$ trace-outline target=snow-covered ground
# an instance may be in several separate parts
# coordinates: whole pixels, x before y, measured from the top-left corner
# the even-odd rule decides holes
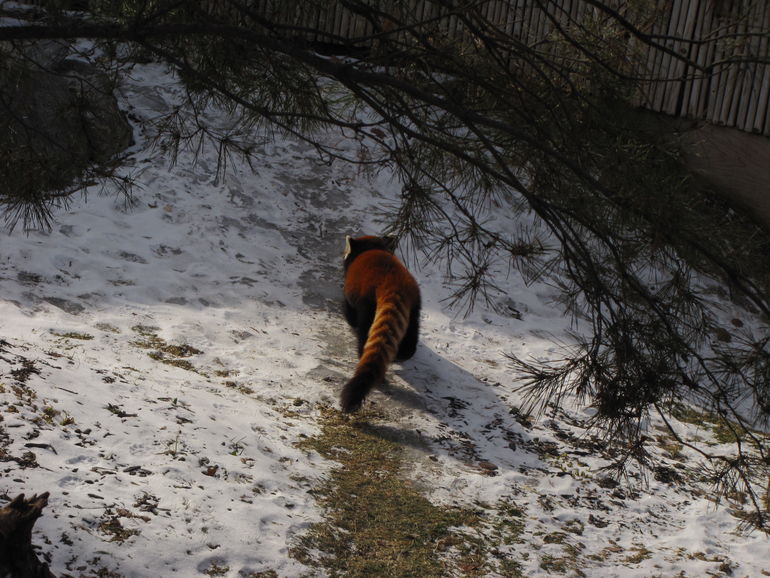
[[[53,231],[3,233],[0,266],[0,496],[51,492],[51,499],[33,535],[57,575],[192,576],[204,573],[233,576],[272,571],[283,577],[313,573],[288,555],[293,540],[323,515],[309,492],[335,464],[297,446],[298,440],[318,433],[319,406],[336,404],[337,393],[355,364],[355,344],[337,307],[342,280],[341,259],[345,234],[379,233],[381,208],[399,199],[399,187],[383,173],[371,178],[349,164],[323,162],[308,145],[281,136],[259,147],[253,171],[233,158],[224,177],[216,178],[216,150],[206,150],[195,164],[186,152],[173,165],[168,154],[150,145],[142,126],[178,103],[180,87],[162,66],[137,66],[122,88],[123,104],[136,120],[136,144],[125,165],[138,184],[131,208],[114,197],[93,194],[58,214]],[[517,379],[506,363],[505,353],[544,358],[558,351],[556,340],[566,340],[567,322],[548,285],[525,286],[514,273],[500,272],[519,317],[478,308],[466,318],[444,306],[450,291],[439,263],[414,269],[423,291],[422,341],[415,358],[391,370],[390,384],[371,398],[393,415],[393,427],[420,438],[432,460],[415,459],[414,475],[436,503],[491,504],[512,500],[526,515],[520,542],[499,548],[522,563],[526,576],[549,576],[559,571],[555,560],[571,559],[564,572],[591,576],[760,575],[770,573],[770,542],[762,533],[740,534],[728,507],[715,507],[707,495],[665,476],[614,482],[599,469],[608,464],[602,444],[581,428],[581,409],[527,423],[518,412]],[[325,134],[324,139],[349,149],[343,135]],[[671,465],[687,469],[687,451]],[[707,435],[693,426],[682,426],[689,435]]]

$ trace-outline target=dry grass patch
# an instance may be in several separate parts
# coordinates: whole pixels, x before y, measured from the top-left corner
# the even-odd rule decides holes
[[[417,576],[426,578],[450,575],[486,576],[492,566],[499,566],[501,562],[490,555],[490,549],[478,529],[490,525],[484,522],[485,511],[437,505],[430,502],[404,474],[404,452],[399,443],[381,436],[371,422],[383,420],[383,416],[368,409],[351,418],[327,407],[322,413],[321,435],[301,441],[301,447],[317,451],[324,457],[339,463],[322,485],[313,492],[326,514],[325,520],[312,526],[292,550],[292,555],[309,566],[323,568],[332,576]],[[508,576],[518,576],[518,565],[507,560]]]

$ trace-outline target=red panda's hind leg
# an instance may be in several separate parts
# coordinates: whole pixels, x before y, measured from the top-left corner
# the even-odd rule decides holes
[[[351,327],[355,329],[358,325],[356,309],[351,305],[347,299],[344,299],[343,304],[343,310],[345,318],[348,323]]]
[[[358,357],[360,358],[367,340],[369,331],[375,315],[375,305],[361,301],[354,306],[346,299],[344,302],[344,313],[347,321],[355,332],[357,336]]]
[[[358,312],[359,325],[356,327],[356,331],[358,340],[358,357],[360,358],[363,354],[364,347],[367,341],[370,329],[374,319],[375,313],[375,306],[369,307],[359,307]]]
[[[400,361],[410,359],[415,353],[418,341],[419,329],[419,322],[420,306],[418,305],[410,311],[409,322],[405,335],[399,345],[396,359]]]

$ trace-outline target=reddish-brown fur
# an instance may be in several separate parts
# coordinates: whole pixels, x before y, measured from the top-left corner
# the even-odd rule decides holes
[[[348,240],[345,259],[345,280],[344,289],[346,318],[357,334],[359,361],[353,376],[344,387],[341,396],[342,411],[349,412],[357,410],[370,390],[382,382],[388,365],[397,359],[408,359],[415,353],[419,330],[420,292],[416,281],[399,259],[392,253],[392,243],[386,238],[367,236]]]

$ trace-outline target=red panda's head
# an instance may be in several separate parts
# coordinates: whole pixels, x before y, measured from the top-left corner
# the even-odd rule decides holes
[[[365,251],[374,249],[388,251],[386,252],[394,253],[397,246],[397,238],[390,236],[364,236],[353,238],[347,235],[343,257],[345,261]]]
[[[381,250],[393,254],[397,246],[397,238],[390,236],[364,236],[353,238],[347,235],[343,257],[345,268],[351,263],[353,259],[365,251],[374,250]]]

